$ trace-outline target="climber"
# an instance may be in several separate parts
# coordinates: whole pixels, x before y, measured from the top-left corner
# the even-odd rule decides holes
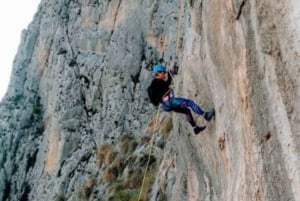
[[[196,113],[203,116],[206,121],[210,121],[215,115],[215,110],[213,109],[207,112],[205,112],[192,100],[180,97],[175,97],[173,91],[170,87],[172,80],[172,75],[177,74],[177,70],[175,73],[172,69],[167,72],[166,68],[163,64],[158,64],[153,67],[153,72],[155,76],[147,90],[148,90],[148,95],[152,104],[158,106],[161,102],[161,108],[165,111],[170,112],[168,111],[173,111],[178,113],[182,113],[186,115],[187,120],[193,128],[194,133],[197,134],[204,130],[207,126],[198,126],[195,122],[191,112],[189,108],[190,108]],[[166,73],[168,76],[166,81]]]

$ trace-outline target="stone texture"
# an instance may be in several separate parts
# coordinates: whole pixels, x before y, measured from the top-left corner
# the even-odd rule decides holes
[[[269,0],[257,1],[252,0],[210,1],[195,0],[190,1],[86,0],[63,0],[42,1],[31,24],[22,33],[22,40],[15,58],[8,92],[0,104],[0,199],[13,201],[112,200],[137,200],[148,159],[149,163],[141,199],[154,201],[169,200],[175,201],[190,200],[300,200],[299,120],[300,110],[299,102],[300,92],[299,84],[300,62],[300,3],[296,0],[274,2]],[[200,124],[207,124],[207,130],[195,137],[183,116],[175,113],[158,112],[150,104],[145,90],[152,78],[151,65],[162,57],[167,65],[176,54],[179,61],[179,73],[174,79],[174,87],[177,95],[192,98],[206,110],[212,107],[216,108],[216,119],[209,123],[205,122],[202,117],[195,117]]]

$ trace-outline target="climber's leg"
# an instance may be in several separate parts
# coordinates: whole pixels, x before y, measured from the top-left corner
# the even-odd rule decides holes
[[[196,125],[196,124],[190,110],[187,108],[183,108],[179,107],[175,108],[173,106],[172,110],[176,112],[185,114],[187,119],[187,120],[193,128],[195,134],[197,134],[204,130],[207,127],[205,126],[200,126]]]
[[[211,111],[205,112],[204,116],[205,120],[209,121],[215,116],[215,112],[214,107],[213,109],[209,110]]]
[[[189,107],[190,108],[196,113],[200,115],[204,115],[205,112],[200,108],[201,107],[197,105],[193,100],[179,97],[176,97],[172,98],[172,107],[178,107],[185,108]]]
[[[190,110],[187,108],[186,108],[175,107],[171,109],[176,112],[185,114],[186,116],[187,121],[188,121],[193,128],[194,126],[195,128],[196,124]]]

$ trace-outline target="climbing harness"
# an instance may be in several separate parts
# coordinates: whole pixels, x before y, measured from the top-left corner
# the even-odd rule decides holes
[[[162,100],[163,102],[168,100],[172,98],[173,97],[174,97],[173,91],[171,88],[162,96]]]

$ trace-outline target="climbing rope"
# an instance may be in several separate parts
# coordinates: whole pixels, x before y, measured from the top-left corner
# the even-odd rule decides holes
[[[172,66],[172,68],[179,67],[177,66],[178,64],[178,55],[179,43],[180,39],[179,41],[180,35],[180,29],[182,22],[183,6],[183,0],[180,0],[180,10],[178,14],[178,21],[177,26],[176,41],[175,54],[175,58],[176,64],[173,63]],[[173,79],[173,75],[171,74],[172,79]],[[173,60],[172,56],[171,59],[172,60]]]
[[[146,166],[144,173],[144,174],[141,187],[140,190],[138,198],[138,201],[140,201],[143,190],[146,177],[146,176],[148,169],[151,157],[151,153],[153,148],[154,134],[155,130],[153,127],[153,131],[151,137],[149,150],[147,163]],[[156,114],[154,119],[155,123],[158,119],[159,115],[159,109],[157,109]],[[155,124],[154,125],[155,127]]]
[[[183,8],[183,0],[181,0],[180,3],[180,11],[178,17],[177,32],[176,41],[176,45],[175,54],[177,57],[179,45],[179,32],[181,25],[182,21],[181,23],[182,18]]]
[[[177,56],[178,54],[180,33],[180,27],[182,26],[182,22],[183,6],[183,0],[180,0],[180,10],[178,14],[178,20],[177,27],[175,48],[175,59],[179,58]],[[160,58],[162,58],[158,61],[161,63],[163,63],[164,52],[166,45],[165,41],[166,39],[161,38],[160,43]],[[165,35],[164,38],[166,38]]]
[[[137,201],[140,201],[144,186],[147,172],[148,170],[151,157],[151,153],[153,148],[154,134],[155,129],[153,129],[152,135],[151,137],[149,150],[147,163],[146,166],[144,173],[142,182],[139,194],[138,199]],[[183,0],[180,0],[180,11],[178,15],[177,33],[176,37],[176,41],[175,58],[176,58],[178,53],[179,43],[179,32],[181,25],[181,18],[183,10]],[[162,47],[161,58],[163,58],[164,54],[164,48],[165,46],[164,41],[161,45]],[[159,116],[159,110],[158,108],[155,116],[155,120],[156,122]]]

